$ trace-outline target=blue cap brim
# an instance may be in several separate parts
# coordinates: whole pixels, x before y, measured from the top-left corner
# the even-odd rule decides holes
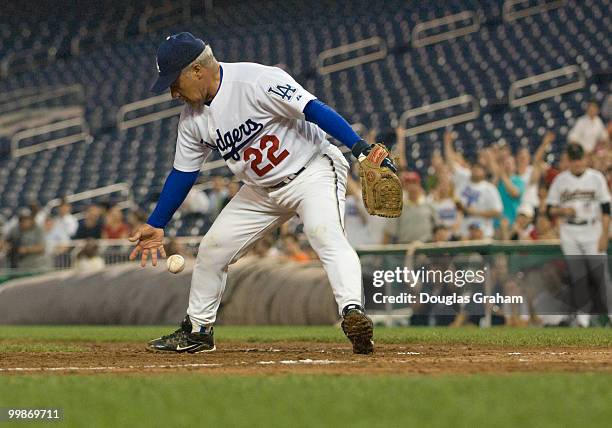
[[[162,92],[166,90],[173,84],[175,80],[177,80],[181,72],[180,70],[177,72],[165,75],[159,75],[156,81],[150,89],[153,93],[158,93]]]

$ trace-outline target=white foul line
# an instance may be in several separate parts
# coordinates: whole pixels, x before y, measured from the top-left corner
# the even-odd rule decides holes
[[[40,367],[22,368],[18,367],[4,368],[0,368],[0,372],[25,372],[38,371],[42,372],[49,371],[104,371],[138,369],[156,369],[179,368],[193,368],[216,367],[224,366],[223,364],[211,363],[192,363],[190,364],[167,364],[163,365],[121,366],[105,366],[83,367]],[[353,361],[327,360],[320,360],[305,359],[301,360],[262,361],[254,363],[263,365],[270,364],[326,364],[349,363]]]
[[[18,367],[12,368],[0,368],[0,371],[8,372],[13,371],[91,371],[119,370],[132,369],[139,369],[172,368],[214,367],[222,366],[222,364],[217,364],[193,363],[191,364],[173,364],[163,365],[123,366],[108,366],[86,367],[46,367],[22,368]]]

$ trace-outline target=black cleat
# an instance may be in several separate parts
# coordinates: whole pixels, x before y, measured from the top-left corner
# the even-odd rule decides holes
[[[153,340],[148,343],[147,349],[156,352],[171,352],[182,353],[186,352],[191,353],[211,352],[215,350],[213,327],[207,332],[192,332],[192,325],[188,315],[182,322],[181,327],[172,333]]]
[[[348,305],[343,310],[343,319],[341,326],[344,333],[352,343],[353,347],[353,353],[358,354],[369,354],[373,353],[374,349],[372,338],[373,336],[373,322],[365,313],[362,307],[358,305]]]

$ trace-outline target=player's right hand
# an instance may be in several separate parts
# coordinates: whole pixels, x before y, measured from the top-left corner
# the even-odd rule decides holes
[[[134,260],[141,252],[141,266],[145,268],[148,258],[151,254],[152,265],[156,267],[158,259],[158,251],[162,258],[166,258],[166,254],[163,246],[164,230],[160,228],[156,228],[146,223],[137,228],[129,238],[130,242],[136,242],[136,246],[129,255],[129,260]]]

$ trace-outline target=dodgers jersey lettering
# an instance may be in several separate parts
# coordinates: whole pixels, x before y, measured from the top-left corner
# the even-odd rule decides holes
[[[222,79],[219,90],[210,104],[196,108],[186,105],[179,119],[174,168],[186,172],[198,171],[212,150],[218,150],[221,156],[234,174],[243,182],[265,187],[276,185],[288,176],[297,172],[329,144],[320,128],[304,119],[303,109],[308,102],[316,98],[295,81],[291,76],[281,69],[253,63],[221,63]]]
[[[569,170],[562,172],[554,179],[548,194],[547,200],[547,204],[564,208],[569,207],[574,208],[576,214],[573,220],[577,222],[591,222],[599,218],[601,214],[601,203],[610,202],[610,196],[607,183],[602,173],[588,167],[579,177],[574,176]]]

